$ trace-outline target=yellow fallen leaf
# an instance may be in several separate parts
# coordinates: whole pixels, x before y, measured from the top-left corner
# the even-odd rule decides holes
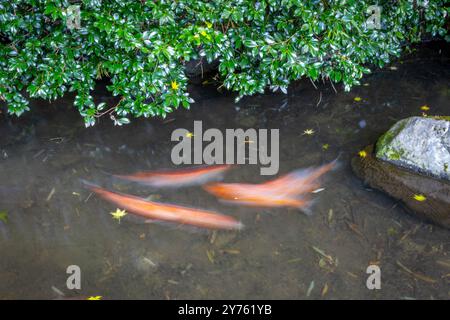
[[[422,194],[416,194],[413,196],[414,200],[421,202],[422,202],[426,200],[426,197]]]
[[[420,107],[421,110],[426,111],[430,110],[430,107],[426,106],[428,105],[424,105]]]
[[[101,300],[102,298],[102,296],[91,296],[86,299],[88,300]]]
[[[358,155],[362,158],[366,158],[367,156],[367,152],[364,150],[362,150],[358,152]]]
[[[355,97],[354,100],[355,102],[359,102],[363,99],[360,97]]]
[[[117,208],[115,212],[113,212],[109,213],[112,215],[113,219],[118,220],[120,224],[121,217],[122,218],[127,215],[127,212],[125,210],[121,210]]]
[[[303,132],[304,135],[312,135],[316,132],[312,129],[305,129]]]

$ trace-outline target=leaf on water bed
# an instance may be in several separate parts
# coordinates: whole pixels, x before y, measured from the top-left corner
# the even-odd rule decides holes
[[[208,259],[213,265],[214,261],[215,253],[213,250],[206,250],[206,254],[208,258]]]
[[[8,221],[8,213],[5,211],[0,211],[0,221],[6,224]]]
[[[333,209],[329,209],[328,216],[328,224],[331,224],[332,223],[334,214]]]
[[[323,297],[328,293],[329,287],[327,283],[326,282],[322,290],[321,295]]]
[[[334,261],[332,257],[333,256],[328,255],[321,249],[314,246],[312,246],[313,250],[320,254],[321,256],[325,258],[330,262],[332,263]]]
[[[210,241],[209,239],[210,244],[214,244],[215,241],[217,237],[217,232],[215,229],[213,232],[212,230],[210,237]]]
[[[338,259],[334,258],[330,255],[326,254],[323,250],[314,246],[311,247],[321,256],[318,263],[320,268],[324,269],[328,272],[334,272],[335,269],[338,265]]]

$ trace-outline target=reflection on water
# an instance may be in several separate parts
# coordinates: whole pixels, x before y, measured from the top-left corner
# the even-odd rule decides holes
[[[181,110],[169,115],[166,120],[137,120],[125,127],[114,127],[108,118],[93,128],[85,129],[79,116],[71,106],[72,96],[54,102],[32,101],[32,112],[19,119],[0,119],[0,212],[7,213],[7,219],[0,220],[0,298],[55,298],[54,286],[69,295],[101,295],[108,298],[169,299],[200,298],[449,298],[450,260],[448,231],[425,223],[407,214],[401,206],[387,196],[367,188],[351,174],[349,159],[361,148],[373,142],[398,119],[423,113],[419,106],[430,105],[430,114],[449,114],[450,72],[449,49],[441,48],[426,48],[395,63],[395,68],[384,68],[365,78],[362,85],[349,93],[336,93],[329,84],[321,84],[317,90],[307,81],[293,85],[288,95],[269,94],[247,98],[235,105],[231,95],[218,93],[213,87],[192,86],[191,90],[197,102],[190,111]],[[342,167],[328,175],[323,184],[325,190],[316,194],[312,217],[293,209],[263,209],[227,206],[197,187],[177,189],[157,189],[112,179],[111,173],[127,174],[132,172],[172,167],[170,134],[177,128],[192,129],[194,120],[202,120],[204,128],[259,128],[280,129],[280,175],[301,167],[316,166],[333,160],[341,152]],[[80,183],[83,178],[113,190],[167,202],[221,212],[241,220],[247,227],[241,231],[208,231],[141,221],[127,216],[119,223],[108,214],[117,208],[94,195]],[[225,181],[256,183],[269,179],[259,175],[259,166],[245,165],[226,174]],[[82,272],[82,287],[77,294],[66,289],[66,267],[79,264]],[[381,265],[382,290],[366,289],[366,267],[373,263]],[[100,85],[96,95],[98,100],[113,104],[113,100]],[[313,135],[302,134],[306,129],[314,129]],[[428,276],[421,280],[415,273]]]

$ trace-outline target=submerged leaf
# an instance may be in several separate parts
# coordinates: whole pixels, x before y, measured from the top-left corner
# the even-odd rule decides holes
[[[8,215],[6,211],[0,211],[0,221],[4,222],[2,223],[7,223],[8,221]]]

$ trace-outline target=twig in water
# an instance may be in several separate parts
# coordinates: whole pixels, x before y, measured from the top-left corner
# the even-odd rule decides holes
[[[92,191],[84,201],[86,204],[87,202],[90,198],[92,196],[93,192]]]
[[[398,261],[396,261],[397,265],[403,270],[407,273],[416,278],[429,283],[436,283],[436,280],[429,277],[425,275],[417,273],[411,270]]]
[[[50,201],[53,196],[55,192],[56,191],[54,187],[53,187],[48,195],[46,199],[47,202]]]

